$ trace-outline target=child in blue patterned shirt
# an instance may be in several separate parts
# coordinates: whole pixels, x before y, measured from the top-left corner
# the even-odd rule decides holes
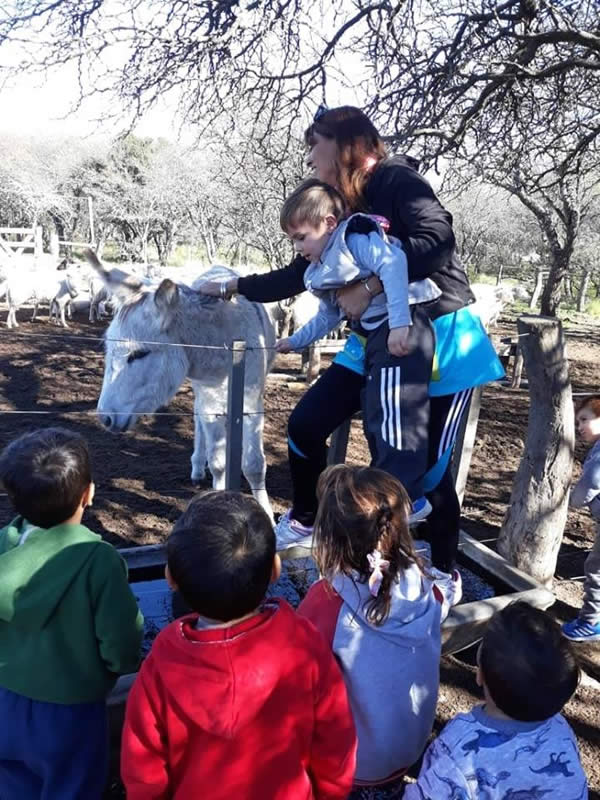
[[[403,800],[516,800],[523,797],[529,800],[588,800],[587,781],[581,765],[575,736],[560,711],[576,689],[580,672],[570,645],[562,635],[559,626],[549,615],[522,602],[515,602],[496,614],[488,625],[478,653],[477,683],[483,687],[485,704],[452,719],[426,751],[417,783],[406,787]]]

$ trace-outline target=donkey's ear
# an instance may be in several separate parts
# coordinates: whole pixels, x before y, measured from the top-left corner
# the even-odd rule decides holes
[[[121,300],[125,300],[130,295],[138,292],[142,289],[144,284],[135,276],[118,269],[107,270],[92,250],[88,248],[85,250],[84,254],[88,262],[101,279]]]
[[[178,307],[180,298],[178,285],[169,279],[163,279],[154,295],[154,301],[156,306],[160,313],[162,320],[162,328],[165,329],[171,321],[173,315]]]

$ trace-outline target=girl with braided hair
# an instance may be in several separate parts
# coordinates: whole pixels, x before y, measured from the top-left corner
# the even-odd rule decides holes
[[[460,577],[426,569],[416,552],[407,523],[412,503],[402,485],[389,474],[377,468],[337,465],[326,469],[319,479],[317,493],[319,502],[314,531],[314,556],[323,578],[311,587],[298,612],[310,619],[326,638],[340,663],[357,729],[358,748],[354,798],[372,799],[401,797],[403,773],[420,757],[433,726],[438,691],[441,644],[440,625],[449,607],[460,599]]]

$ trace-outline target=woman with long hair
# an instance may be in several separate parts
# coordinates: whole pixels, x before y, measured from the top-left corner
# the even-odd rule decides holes
[[[451,471],[451,456],[461,417],[468,405],[473,387],[500,378],[504,372],[478,317],[468,307],[475,301],[464,269],[457,255],[451,214],[441,205],[429,183],[419,174],[417,161],[406,155],[388,156],[385,143],[368,117],[358,108],[345,106],[320,112],[304,134],[315,176],[340,190],[351,213],[360,211],[385,218],[389,234],[400,240],[408,261],[409,281],[431,278],[442,292],[440,297],[425,307],[436,333],[436,353],[430,386],[429,469],[425,479],[425,491],[432,508],[428,521],[434,567],[450,572],[457,552],[461,511]],[[326,439],[342,422],[360,409],[364,379],[364,354],[356,337],[350,337],[346,346],[320,378],[303,396],[290,416],[288,427],[288,449],[293,488],[293,506],[278,523],[278,538],[288,544],[311,535],[317,508],[316,488],[319,475],[326,466]],[[220,284],[210,283],[201,288],[205,293],[225,297],[239,292],[252,301],[269,302],[291,297],[305,290],[303,278],[309,262],[299,254],[286,268],[262,275],[251,275]],[[350,319],[359,319],[373,295],[383,291],[377,276],[338,291],[338,303]],[[414,518],[418,519],[421,509],[415,509]]]

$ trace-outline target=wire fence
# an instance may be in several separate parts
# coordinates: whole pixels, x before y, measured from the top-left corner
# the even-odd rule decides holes
[[[156,347],[177,347],[233,353],[234,347],[225,343],[221,345],[209,345],[160,341],[141,339],[127,339],[56,332],[34,332],[16,331],[12,329],[9,336],[28,339],[66,340],[79,343],[92,343],[104,345],[108,342],[122,344],[131,347],[142,345]],[[0,415],[13,416],[38,416],[91,417],[97,418],[103,413],[94,408],[86,409],[13,409],[0,407]],[[192,411],[155,411],[145,410],[132,412],[111,412],[111,416],[139,417],[143,416],[164,417],[194,417],[203,421],[211,422],[217,419],[228,417],[228,411],[197,415]],[[145,497],[151,494],[167,496],[172,495],[192,495],[195,487],[183,488],[154,488],[150,486],[134,487],[143,492]],[[289,414],[295,409],[291,408],[272,408],[267,411],[244,411],[241,416],[247,417],[257,416]],[[121,496],[126,489],[117,487],[102,489],[101,494],[106,497]],[[258,346],[246,346],[246,352],[259,351],[275,351],[276,347]],[[579,575],[572,578],[556,578],[557,583],[583,580]],[[333,344],[329,343],[320,345],[314,345],[315,349],[331,350]],[[516,338],[531,335],[527,333],[500,340],[504,343],[509,343]],[[595,392],[572,392],[575,397],[592,396]],[[0,499],[9,495],[0,492]],[[9,335],[6,330],[0,337]],[[101,356],[101,353],[91,355]]]
[[[102,344],[109,343],[121,343],[131,346],[140,345],[162,347],[169,347],[231,352],[234,348],[226,343],[220,345],[214,345],[164,341],[160,340],[128,339],[103,336],[92,336],[85,334],[68,334],[56,332],[50,332],[42,333],[10,330],[10,335],[25,338],[42,338],[68,340],[80,342],[96,342]],[[345,340],[327,340],[327,343],[316,343],[310,346],[318,350],[330,350],[336,345],[331,342],[339,342],[340,350]],[[273,346],[264,346],[246,345],[245,352],[262,351],[270,351],[277,352],[277,348]],[[8,335],[5,330],[3,336]]]

